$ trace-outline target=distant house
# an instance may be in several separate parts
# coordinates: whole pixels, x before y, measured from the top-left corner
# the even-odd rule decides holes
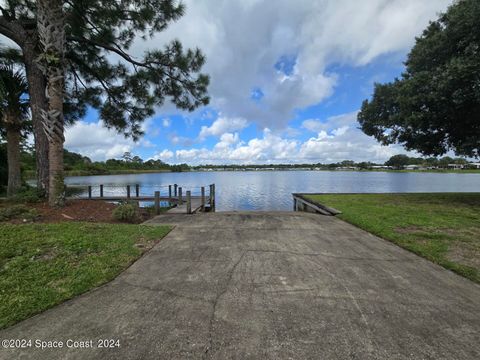
[[[467,165],[471,168],[480,169],[480,162],[478,163],[470,163]]]
[[[447,168],[455,170],[459,170],[464,168],[466,166],[462,164],[449,164],[448,163]]]
[[[417,165],[407,165],[403,167],[405,168],[403,169],[408,170],[416,170],[420,167]]]
[[[426,168],[420,165],[407,165],[403,168],[406,170],[425,170]]]
[[[370,167],[372,168],[370,169],[389,169],[393,168],[391,166],[381,165],[374,165]]]
[[[350,166],[346,166],[342,167],[337,167],[336,170],[345,171],[353,171],[358,170],[358,167]]]

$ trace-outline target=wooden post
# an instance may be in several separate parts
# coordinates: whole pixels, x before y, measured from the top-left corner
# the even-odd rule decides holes
[[[182,187],[178,187],[178,205],[182,205],[183,204],[182,191]]]
[[[205,187],[202,186],[201,189],[201,211],[204,212],[205,210]]]
[[[127,185],[127,199],[130,199],[130,192],[131,194],[130,189],[130,185]]]
[[[213,196],[213,212],[215,212],[216,203],[215,194],[215,184],[212,184]]]
[[[172,199],[172,185],[169,185],[169,204],[171,207]]]
[[[103,197],[104,195],[103,184],[101,184],[100,187],[100,197]]]
[[[88,187],[88,198],[91,199],[92,197],[92,187],[90,184]]]
[[[155,191],[155,201],[154,199],[155,207],[155,211],[156,215],[159,215],[160,213],[160,191]]]
[[[178,185],[176,184],[174,184],[174,196],[177,197],[178,193],[177,194]]]
[[[294,196],[293,201],[293,211],[297,211],[297,200]]]
[[[191,204],[191,191],[186,191],[186,202],[187,210],[187,214],[191,214],[192,213]]]
[[[136,196],[138,199],[139,195],[139,191],[140,187],[139,184],[136,184],[135,186],[135,190]]]
[[[213,200],[212,191],[213,193],[212,189],[213,185],[211,185],[213,184],[209,185],[209,201],[210,211],[213,211]]]

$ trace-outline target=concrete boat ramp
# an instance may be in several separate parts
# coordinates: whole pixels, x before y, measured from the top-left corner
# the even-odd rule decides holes
[[[0,350],[0,359],[317,359],[480,359],[480,286],[400,248],[333,217],[299,212],[267,213],[240,212],[193,215],[166,214],[149,221],[150,225],[173,224],[176,228],[147,254],[110,283],[0,332],[0,339],[87,340],[110,339],[119,340],[120,347],[79,349],[39,349]]]

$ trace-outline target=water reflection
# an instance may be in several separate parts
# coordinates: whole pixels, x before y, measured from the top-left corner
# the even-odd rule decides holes
[[[168,191],[168,185],[176,183],[183,187],[184,191],[192,189],[192,194],[199,194],[201,186],[207,186],[212,183],[216,183],[217,211],[248,210],[290,210],[292,206],[291,192],[357,193],[380,192],[480,192],[480,174],[401,173],[383,172],[303,171],[254,171],[252,172],[205,172],[169,173],[117,175],[101,176],[71,177],[66,179],[67,184],[98,185],[105,184],[105,195],[110,191],[124,191],[124,186],[128,184],[140,184],[140,194],[150,195],[156,190],[160,190],[165,195]],[[94,188],[93,195],[98,194],[98,189]]]

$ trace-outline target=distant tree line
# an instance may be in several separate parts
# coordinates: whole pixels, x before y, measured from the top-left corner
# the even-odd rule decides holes
[[[155,171],[167,171],[174,172],[189,171],[190,167],[186,164],[177,164],[173,165],[167,164],[160,160],[151,159],[146,161],[137,156],[133,156],[129,153],[125,153],[121,159],[109,159],[105,161],[93,161],[88,157],[77,153],[64,150],[64,167],[66,174],[71,176],[94,175],[128,172]],[[35,174],[35,151],[29,148],[25,148],[21,155],[21,166],[24,178],[34,178]],[[7,169],[0,165],[0,176],[1,184],[5,187],[7,176]],[[4,151],[5,145],[0,145],[0,160],[6,151]]]
[[[402,169],[406,166],[411,165],[418,165],[427,168],[436,168],[443,169],[447,168],[449,164],[467,165],[468,161],[464,158],[453,158],[446,156],[441,158],[433,157],[424,158],[422,157],[410,157],[403,154],[399,154],[393,156],[384,163],[379,163],[364,161],[360,162],[356,162],[352,160],[344,160],[340,162],[330,163],[313,163],[291,164],[250,164],[236,165],[232,164],[226,165],[213,165],[209,164],[196,166],[192,167],[193,170],[217,170],[221,169],[228,170],[234,170],[239,169],[243,170],[252,169],[310,169],[332,170],[341,168],[348,169],[369,170],[384,166],[394,169]]]
[[[467,165],[468,161],[464,158],[453,158],[446,156],[441,158],[433,157],[424,158],[420,157],[410,157],[406,155],[400,154],[392,156],[389,160],[385,162],[385,165],[393,168],[400,169],[406,166],[411,165],[417,165],[425,167],[440,168],[446,168],[452,164],[463,165]]]

